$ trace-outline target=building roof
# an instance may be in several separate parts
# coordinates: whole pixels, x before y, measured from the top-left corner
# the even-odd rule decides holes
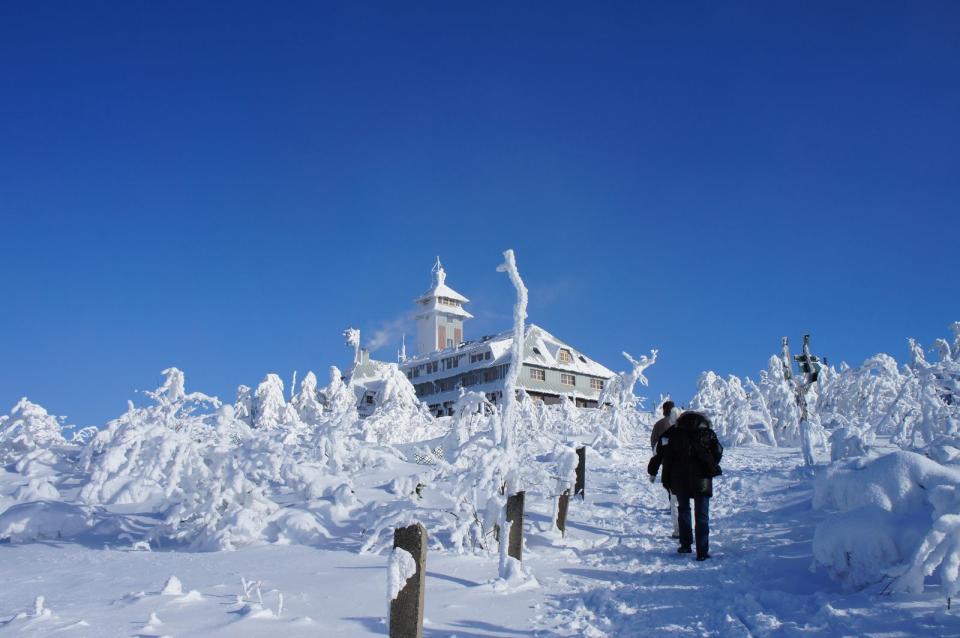
[[[605,379],[613,377],[615,373],[535,324],[529,324],[526,329],[523,363],[574,372]],[[513,330],[486,337],[456,346],[409,358],[401,365],[401,369],[408,369],[424,363],[457,355],[469,354],[490,349],[493,360],[485,360],[474,367],[481,368],[510,362]],[[571,356],[569,362],[560,362],[559,357],[561,349],[569,350]],[[437,375],[441,376],[446,373],[440,370]],[[467,362],[466,367],[473,367]]]
[[[433,286],[415,300],[416,304],[432,298],[443,297],[455,300],[462,303],[466,303],[470,300],[445,284],[445,280],[446,274],[438,256],[436,262],[432,270],[433,280]]]
[[[466,319],[470,319],[474,316],[461,307],[447,305],[439,303],[435,298],[431,302],[428,297],[426,305],[421,303],[425,298],[417,299],[419,304],[417,316],[432,311],[453,315]]]

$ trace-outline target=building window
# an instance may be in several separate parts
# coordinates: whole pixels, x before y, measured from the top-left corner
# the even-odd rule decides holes
[[[498,372],[496,368],[484,370],[483,377],[484,382],[492,382],[497,380],[498,376]]]
[[[447,347],[452,347],[453,345],[453,339],[447,339],[446,344]]]
[[[562,385],[575,386],[576,382],[576,378],[575,375],[566,373],[561,373],[560,380]]]
[[[490,351],[488,351],[484,353],[484,358],[485,360],[489,360],[492,359],[492,352]]]
[[[559,349],[558,360],[561,363],[571,363],[572,359],[570,351],[566,349]]]
[[[365,398],[367,404],[372,404],[374,403],[374,399],[373,395],[368,394]]]
[[[479,353],[470,355],[470,363],[476,363],[490,358],[490,352],[482,353]]]
[[[590,378],[590,385],[591,389],[598,390],[602,390],[604,387],[604,382],[602,379]]]
[[[530,368],[530,379],[540,381],[545,381],[545,372],[543,369],[535,368]]]

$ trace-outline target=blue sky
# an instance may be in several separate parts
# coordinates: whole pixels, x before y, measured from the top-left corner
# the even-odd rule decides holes
[[[367,340],[382,329],[394,340],[376,354],[390,359],[413,298],[427,287],[434,255],[442,255],[452,285],[472,301],[468,338],[508,328],[512,293],[505,275],[494,272],[504,248],[514,248],[531,293],[530,318],[613,369],[624,369],[621,351],[662,350],[646,394],[690,398],[701,370],[753,375],[777,348],[780,336],[813,332],[814,351],[855,363],[880,350],[905,358],[908,335],[928,344],[960,316],[957,282],[960,175],[960,3],[845,3],[314,3],[44,2],[0,5],[0,409],[25,395],[80,425],[99,424],[122,413],[135,391],[155,387],[161,368],[184,368],[189,386],[231,400],[237,384],[255,384],[268,372],[318,371],[350,360],[340,332],[356,325]]]

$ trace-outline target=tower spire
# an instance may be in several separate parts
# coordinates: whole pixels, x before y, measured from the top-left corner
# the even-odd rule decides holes
[[[433,276],[433,282],[434,286],[444,285],[446,274],[439,256],[437,256],[435,264],[432,269],[431,272]]]

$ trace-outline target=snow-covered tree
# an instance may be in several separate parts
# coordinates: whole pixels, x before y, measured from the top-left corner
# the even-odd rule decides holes
[[[271,429],[282,425],[296,423],[297,419],[296,411],[285,400],[283,382],[277,374],[269,373],[257,387],[253,395],[251,410],[252,426],[259,429]]]
[[[67,444],[62,435],[62,419],[49,414],[42,406],[33,403],[25,397],[19,400],[8,415],[0,416],[0,465],[20,461],[27,455],[38,450],[46,450]]]
[[[300,390],[292,399],[291,404],[296,411],[303,422],[314,425],[320,423],[324,417],[324,410],[320,395],[317,388],[317,381],[316,377],[312,371],[308,371],[301,381]]]

